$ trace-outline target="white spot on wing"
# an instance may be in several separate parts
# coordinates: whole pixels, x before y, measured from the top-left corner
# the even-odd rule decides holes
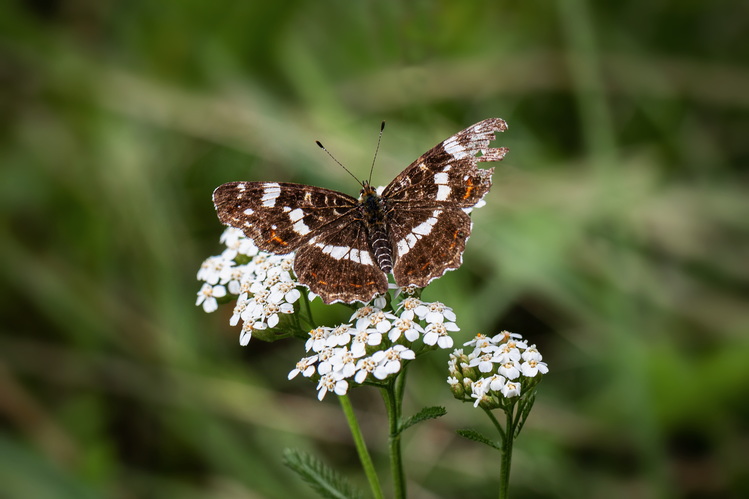
[[[248,208],[244,210],[244,214],[249,216],[250,215],[251,215],[255,212],[250,208]]]
[[[347,259],[351,261],[365,265],[373,265],[374,263],[368,251],[360,251],[356,249],[343,246],[325,245],[318,243],[314,243],[314,246],[320,248],[323,253],[328,255],[335,260]]]
[[[434,217],[430,217],[430,218],[413,228],[412,233],[423,236],[428,235],[432,230],[438,219]]]
[[[341,246],[326,245],[322,250],[323,253],[329,254],[332,258],[336,260],[340,260],[345,257],[347,252],[348,252],[349,248]]]
[[[278,183],[266,183],[261,200],[264,207],[274,207],[277,199],[281,193],[281,189]]]
[[[440,172],[434,175],[434,182],[437,184],[447,184],[448,182],[448,174],[445,172]]]
[[[465,158],[471,155],[465,150],[464,146],[459,143],[456,137],[452,137],[443,142],[443,147],[445,151],[456,159],[460,159]]]
[[[296,233],[301,235],[303,236],[309,234],[311,231],[307,225],[301,220],[300,220],[293,224],[293,229]]]
[[[292,222],[296,222],[302,219],[305,215],[304,211],[298,208],[295,209],[289,212],[289,217],[291,221]]]
[[[418,240],[431,233],[432,230],[438,221],[438,217],[442,210],[434,210],[431,217],[426,220],[412,229],[411,233],[401,240],[396,243],[396,251],[398,256],[401,257],[413,248]]]
[[[451,188],[449,186],[445,185],[438,185],[438,191],[435,199],[438,201],[444,201],[448,199],[451,192]]]

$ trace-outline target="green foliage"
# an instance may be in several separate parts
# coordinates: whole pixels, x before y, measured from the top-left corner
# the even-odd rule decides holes
[[[346,479],[320,461],[309,454],[293,449],[286,449],[284,452],[284,458],[283,463],[299,475],[322,497],[333,499],[357,499],[363,497],[362,493],[356,490],[350,485]]]
[[[517,426],[516,426],[513,438],[517,438],[520,432],[523,428],[527,420],[531,410],[534,404],[536,399],[537,391],[535,391],[527,396],[523,396],[518,403],[519,404],[517,409],[518,413],[516,417],[518,422]]]
[[[424,421],[431,419],[436,419],[443,416],[447,413],[446,409],[443,407],[433,406],[435,407],[425,407],[416,414],[407,419],[401,424],[399,426],[399,434],[404,432],[404,431],[412,426]]]
[[[495,441],[489,438],[477,431],[470,429],[460,429],[455,431],[461,436],[472,441],[482,443],[499,451],[501,451],[502,447],[501,443]]]

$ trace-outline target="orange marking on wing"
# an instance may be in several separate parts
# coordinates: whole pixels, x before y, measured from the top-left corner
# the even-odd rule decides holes
[[[448,249],[451,250],[454,248],[457,243],[458,235],[460,231],[460,229],[458,229],[454,231],[453,236],[453,241],[451,245],[450,245]]]
[[[466,183],[467,187],[467,188],[466,192],[462,199],[467,199],[474,188],[473,180],[469,178]]]
[[[375,281],[369,281],[362,285],[363,284],[360,284],[350,283],[349,286],[360,288],[362,287],[371,285],[375,283]]]
[[[270,244],[270,242],[274,242],[283,246],[285,246],[289,244],[280,238],[277,236],[275,231],[271,231],[271,237],[268,241]]]
[[[430,262],[426,262],[420,269],[420,270],[424,270],[425,269],[430,265]]]

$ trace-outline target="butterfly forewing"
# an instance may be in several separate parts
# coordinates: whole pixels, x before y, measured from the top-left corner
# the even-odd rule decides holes
[[[500,161],[507,152],[508,148],[488,148],[489,142],[495,138],[494,133],[506,130],[507,126],[503,119],[493,118],[478,123],[452,136],[425,153],[402,172],[384,189],[382,195],[395,210],[400,202],[415,207],[447,206],[464,208],[474,206],[490,189],[493,169],[478,169],[476,163],[487,161]]]
[[[220,186],[213,192],[213,199],[219,219],[222,223],[242,230],[248,238],[252,239],[259,249],[278,254],[285,254],[295,250],[325,226],[356,210],[357,200],[350,196],[333,190],[292,183],[246,182],[230,182]]]

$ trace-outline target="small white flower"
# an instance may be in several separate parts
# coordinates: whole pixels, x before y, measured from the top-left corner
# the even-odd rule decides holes
[[[535,377],[539,373],[544,374],[548,373],[548,368],[546,363],[534,360],[530,360],[525,362],[521,364],[520,369],[523,375],[527,377]]]
[[[289,372],[288,377],[289,381],[290,380],[297,376],[300,372],[304,377],[308,377],[312,376],[315,372],[315,363],[317,360],[317,354],[312,356],[303,358],[296,364],[296,368]]]
[[[360,384],[364,382],[369,374],[374,372],[378,365],[376,361],[371,357],[367,357],[358,360],[356,368],[357,370],[354,377],[355,381]]]
[[[377,295],[374,299],[372,303],[373,303],[374,307],[382,309],[387,305],[387,300],[385,296],[383,295]]]
[[[395,320],[392,328],[388,334],[388,338],[393,342],[397,341],[402,335],[410,342],[415,342],[424,331],[422,327],[411,319],[402,317]]]
[[[414,311],[425,303],[414,297],[408,297],[401,302],[398,307],[400,317],[404,319],[413,320],[415,316]]]
[[[521,388],[519,383],[512,382],[508,382],[502,387],[501,391],[504,396],[508,398],[518,396],[520,395],[520,388]]]
[[[518,362],[521,358],[521,354],[514,341],[511,341],[498,347],[496,354],[500,357],[502,363],[511,362]]]
[[[487,353],[475,358],[471,360],[468,364],[469,367],[478,367],[479,371],[483,373],[488,373],[493,370],[496,357],[491,353]]]
[[[338,395],[341,396],[346,394],[348,388],[348,384],[346,380],[342,379],[335,375],[329,374],[321,376],[317,387],[318,391],[318,398],[321,402],[327,392],[334,392]]]
[[[212,312],[218,309],[218,305],[216,298],[220,298],[226,296],[226,288],[222,285],[217,285],[213,286],[206,281],[198,292],[198,297],[196,302],[196,306],[202,305],[205,312]]]
[[[238,297],[233,313],[232,317],[230,319],[230,325],[235,326],[237,325],[248,304],[247,295],[243,294]]]
[[[348,378],[354,375],[356,371],[357,356],[350,351],[345,347],[335,349],[335,354],[330,360],[333,371],[340,374],[342,378]]]
[[[474,351],[478,353],[494,353],[498,348],[492,341],[492,340],[485,335],[478,333],[471,341],[464,343],[464,346],[472,346],[476,349]]]
[[[233,227],[228,227],[220,237],[220,242],[224,243],[228,249],[224,251],[224,254],[228,259],[233,260],[239,253],[247,256],[254,256],[258,254],[259,250],[254,244],[251,239],[247,238],[241,230]]]
[[[415,353],[411,350],[402,345],[395,345],[387,350],[375,352],[372,358],[378,364],[373,374],[377,379],[384,379],[390,375],[400,371],[402,364],[401,360],[410,360],[415,358]]]
[[[220,283],[226,286],[230,294],[239,295],[241,292],[241,283],[247,274],[247,268],[244,264],[239,266],[225,266],[220,273]]]
[[[532,345],[524,351],[522,355],[522,359],[526,361],[534,360],[537,361],[541,361],[542,357],[535,345]]]
[[[197,275],[197,279],[213,285],[218,284],[224,267],[230,265],[230,262],[221,256],[211,256],[202,263]]]
[[[456,331],[460,329],[452,322],[445,323],[439,322],[437,323],[431,323],[426,327],[423,339],[425,344],[432,346],[436,344],[441,348],[445,349],[453,347],[453,340],[448,331]]]
[[[264,308],[263,312],[263,316],[267,318],[266,321],[269,327],[273,328],[277,326],[280,320],[279,318],[279,314],[290,314],[294,312],[294,308],[292,304],[285,303],[278,305],[272,303],[268,303]]]
[[[496,374],[488,378],[486,378],[488,387],[489,390],[496,391],[501,391],[504,386],[506,382],[506,378],[500,375]]]
[[[446,320],[453,322],[456,320],[456,316],[452,310],[452,309],[439,302],[435,302],[431,303],[424,303],[416,308],[414,311],[417,316],[428,323],[441,323]]]
[[[270,293],[268,299],[270,302],[277,303],[284,301],[288,303],[294,303],[300,298],[301,294],[297,288],[296,290],[296,283],[290,280],[286,280],[277,282],[269,287]]]
[[[508,379],[513,380],[519,377],[520,373],[516,362],[510,361],[500,365],[498,372],[504,376]]]
[[[318,359],[317,372],[321,375],[329,374],[334,371],[333,365],[336,360],[335,358],[337,349],[328,347],[318,352]]]
[[[488,398],[486,395],[489,387],[486,378],[480,378],[472,383],[470,388],[471,392],[471,397],[476,399],[473,407],[477,407],[481,402]]]
[[[267,327],[264,323],[258,322],[254,323],[250,321],[243,322],[242,330],[240,334],[240,346],[247,346],[252,336],[252,333],[257,330],[263,330]]]
[[[518,339],[522,338],[522,335],[514,333],[510,333],[510,332],[505,330],[500,333],[494,336],[491,340],[494,344],[498,344],[509,341],[514,338]]]
[[[338,326],[331,331],[326,340],[326,345],[331,347],[336,346],[341,346],[348,345],[351,341],[352,335],[356,332],[350,324],[344,324]]]
[[[382,334],[374,330],[365,329],[367,330],[359,331],[354,336],[351,349],[359,356],[364,355],[366,351],[366,346],[375,346],[381,344],[382,338]]]
[[[371,307],[362,307],[362,309],[369,308],[368,312],[356,318],[356,328],[362,330],[371,327],[380,333],[387,333],[391,328],[391,323],[398,318],[391,313],[387,313],[379,309]],[[353,320],[357,314],[354,314]]]
[[[328,347],[327,343],[327,339],[333,329],[321,326],[310,331],[309,334],[310,338],[306,341],[305,346],[306,351],[311,351],[319,352]]]

